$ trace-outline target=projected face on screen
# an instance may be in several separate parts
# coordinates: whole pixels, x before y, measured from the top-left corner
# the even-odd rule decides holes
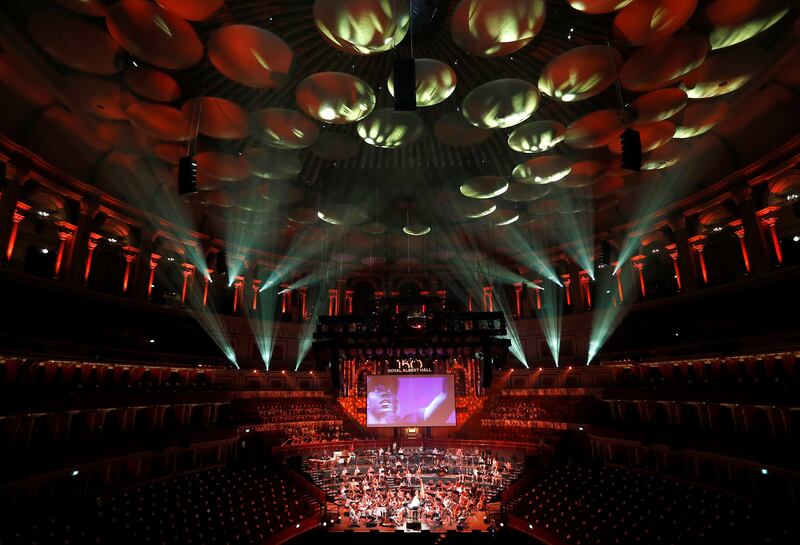
[[[406,376],[375,375],[367,377],[367,427],[419,426],[452,426],[456,424],[454,387],[452,375]]]

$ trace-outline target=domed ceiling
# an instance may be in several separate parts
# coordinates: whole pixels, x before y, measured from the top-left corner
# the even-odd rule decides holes
[[[630,222],[652,194],[674,186],[662,206],[718,179],[745,161],[739,150],[756,153],[755,136],[742,128],[732,135],[720,131],[767,69],[794,47],[797,12],[784,1],[570,0],[9,0],[4,3],[3,123],[10,135],[68,172],[135,206],[214,237],[258,248],[290,251],[293,235],[310,230],[331,230],[347,240],[349,261],[365,266],[401,261],[404,268],[448,254],[442,247],[474,240],[490,254],[514,255],[489,241],[487,233],[506,229],[542,237],[541,247],[563,244]],[[393,64],[397,56],[415,58],[417,111],[394,112]],[[626,125],[641,132],[644,155],[641,174],[620,168],[620,134]],[[200,193],[183,199],[177,196],[176,161],[188,152],[197,156]],[[726,148],[727,158],[711,165],[702,156]]]

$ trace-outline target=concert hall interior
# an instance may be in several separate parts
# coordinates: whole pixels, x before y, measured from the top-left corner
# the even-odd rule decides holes
[[[0,4],[0,308],[0,545],[298,545],[326,543],[524,543],[554,545],[800,544],[800,123],[800,0],[3,0]]]

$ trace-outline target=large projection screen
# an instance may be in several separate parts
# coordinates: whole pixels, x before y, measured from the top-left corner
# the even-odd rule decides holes
[[[367,375],[367,427],[406,427],[410,426],[433,427],[456,426],[455,398],[453,375],[417,375],[413,376],[393,375]]]

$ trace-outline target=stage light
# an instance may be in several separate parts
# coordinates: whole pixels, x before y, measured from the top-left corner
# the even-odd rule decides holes
[[[71,472],[71,476],[74,477],[78,476],[79,474],[79,470],[74,470]]]
[[[245,433],[250,433],[251,430],[248,428],[246,428],[245,431]]]
[[[768,469],[766,468],[762,468],[761,470],[761,474],[764,475],[768,475],[769,473]]]
[[[800,242],[800,235],[795,235],[792,240],[795,242]]]
[[[155,343],[155,339],[149,339],[149,343]]]
[[[49,252],[49,250],[45,248],[42,248],[41,251],[42,254],[48,254]]]

